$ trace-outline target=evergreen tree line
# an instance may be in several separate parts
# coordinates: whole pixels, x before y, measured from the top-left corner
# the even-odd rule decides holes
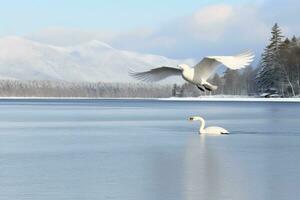
[[[277,90],[277,92],[283,96],[295,96],[300,94],[300,42],[295,36],[290,39],[283,36],[278,24],[275,24],[272,29],[271,36],[269,43],[265,48],[263,53],[261,57],[260,65],[258,67],[258,72],[255,80],[259,91],[262,92],[268,89],[273,88]]]
[[[67,97],[100,98],[98,97],[107,98],[118,98],[122,97],[124,98],[128,97],[139,98],[151,98],[168,97],[172,96],[172,85],[145,84],[141,83],[105,83],[99,82],[95,83],[87,82],[75,82],[53,81],[48,81],[38,80],[30,81],[8,80],[0,80],[0,96],[3,97]]]

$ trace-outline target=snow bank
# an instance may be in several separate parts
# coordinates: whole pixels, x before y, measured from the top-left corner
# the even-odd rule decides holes
[[[183,98],[177,97],[165,98],[161,98],[158,100],[167,101],[218,101],[237,102],[300,102],[300,98],[294,97],[296,98],[261,98],[257,97],[241,96],[221,95],[217,95],[213,96],[209,96],[191,97],[181,97]]]

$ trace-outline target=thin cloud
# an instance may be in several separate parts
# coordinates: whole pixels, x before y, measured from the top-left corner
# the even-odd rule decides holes
[[[142,28],[127,32],[116,33],[107,31],[87,31],[63,28],[57,28],[47,29],[37,33],[31,34],[28,38],[56,45],[74,45],[91,40],[100,40],[108,43],[114,47],[144,53],[158,54],[174,58],[199,58],[205,55],[213,54],[231,54],[247,49],[253,49],[258,55],[269,38],[270,27],[277,21],[287,36],[298,35],[300,30],[296,16],[297,10],[300,6],[300,2],[295,0],[288,0],[283,2],[278,0],[269,0],[262,3],[234,4],[215,4],[202,7],[190,15],[176,19],[160,25],[155,29]]]

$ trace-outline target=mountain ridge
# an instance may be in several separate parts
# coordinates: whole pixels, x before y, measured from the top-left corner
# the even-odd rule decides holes
[[[88,42],[74,46],[63,47],[50,45],[15,36],[9,36],[0,38],[0,79],[25,80],[56,80],[86,82],[130,82],[134,80],[128,76],[128,69],[131,68],[138,71],[146,70],[152,67],[158,67],[162,65],[176,66],[181,63],[193,63],[192,59],[181,60],[171,59],[162,56],[150,54],[144,54],[136,52],[116,49],[106,43],[96,40],[92,40]]]

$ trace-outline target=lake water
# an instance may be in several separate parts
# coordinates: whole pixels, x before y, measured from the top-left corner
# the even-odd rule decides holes
[[[240,102],[178,102],[147,100],[0,100],[0,200],[7,200],[97,200],[101,199],[134,200],[272,200],[300,199],[300,104],[294,103]],[[229,130],[233,133],[227,136],[201,137],[197,133],[200,124],[186,120],[192,115],[200,115],[206,118],[208,125],[219,125]]]

